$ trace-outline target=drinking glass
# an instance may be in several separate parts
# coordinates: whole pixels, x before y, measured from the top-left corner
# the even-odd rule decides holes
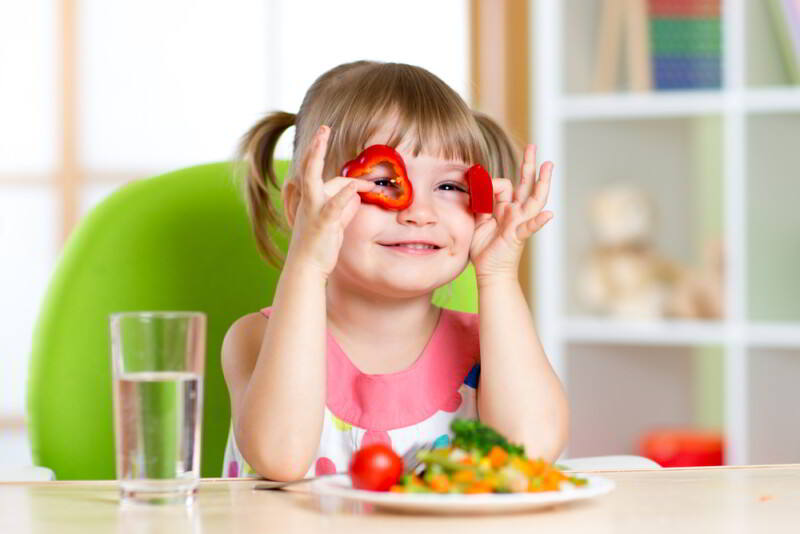
[[[206,315],[200,312],[168,311],[137,311],[111,314],[110,318],[116,458],[116,472],[123,502],[176,503],[191,504],[199,481],[206,333]]]

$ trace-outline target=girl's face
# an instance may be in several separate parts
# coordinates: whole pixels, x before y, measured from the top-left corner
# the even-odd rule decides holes
[[[337,265],[332,275],[349,285],[357,286],[366,291],[393,297],[413,297],[428,293],[458,276],[468,264],[470,246],[475,226],[474,214],[469,210],[469,195],[465,175],[469,165],[461,161],[445,160],[429,154],[411,155],[411,142],[405,142],[396,149],[403,158],[413,189],[413,203],[402,211],[390,211],[371,204],[362,204],[346,229]],[[391,184],[379,179],[390,174],[382,164],[359,178],[371,180],[391,194]],[[386,144],[392,130],[384,128],[371,137],[365,145]]]

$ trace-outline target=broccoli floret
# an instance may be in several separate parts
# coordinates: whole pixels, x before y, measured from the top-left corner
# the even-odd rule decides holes
[[[493,446],[498,446],[504,449],[507,453],[520,456],[524,456],[524,447],[520,445],[509,443],[507,439],[490,427],[477,420],[454,419],[451,424],[451,430],[454,434],[453,445],[468,451],[477,450],[483,454],[487,454]]]

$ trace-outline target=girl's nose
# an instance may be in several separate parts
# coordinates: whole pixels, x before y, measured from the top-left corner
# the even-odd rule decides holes
[[[405,209],[398,212],[398,219],[402,224],[406,224],[420,226],[425,226],[437,222],[437,217],[429,199],[425,199],[422,195],[415,195],[411,204]]]

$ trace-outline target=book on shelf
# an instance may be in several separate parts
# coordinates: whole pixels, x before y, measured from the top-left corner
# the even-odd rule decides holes
[[[651,90],[717,88],[721,87],[722,51],[722,30],[720,12],[720,0],[603,0],[599,25],[593,81],[593,91],[614,91],[619,69],[622,42],[625,40],[629,84],[632,90]]]
[[[601,5],[600,24],[598,31],[592,85],[593,90],[599,92],[610,92],[616,90],[617,79],[620,68],[620,57],[623,47],[623,40],[627,41],[625,49],[630,87],[636,91],[647,91],[652,89],[652,67],[649,47],[650,43],[647,10],[647,0],[603,0]]]
[[[655,89],[680,89],[719,88],[721,84],[722,50],[722,32],[720,12],[720,0],[649,0],[651,45],[652,49],[654,83]]]
[[[800,85],[800,0],[767,0],[774,25],[787,75],[791,83]]]

